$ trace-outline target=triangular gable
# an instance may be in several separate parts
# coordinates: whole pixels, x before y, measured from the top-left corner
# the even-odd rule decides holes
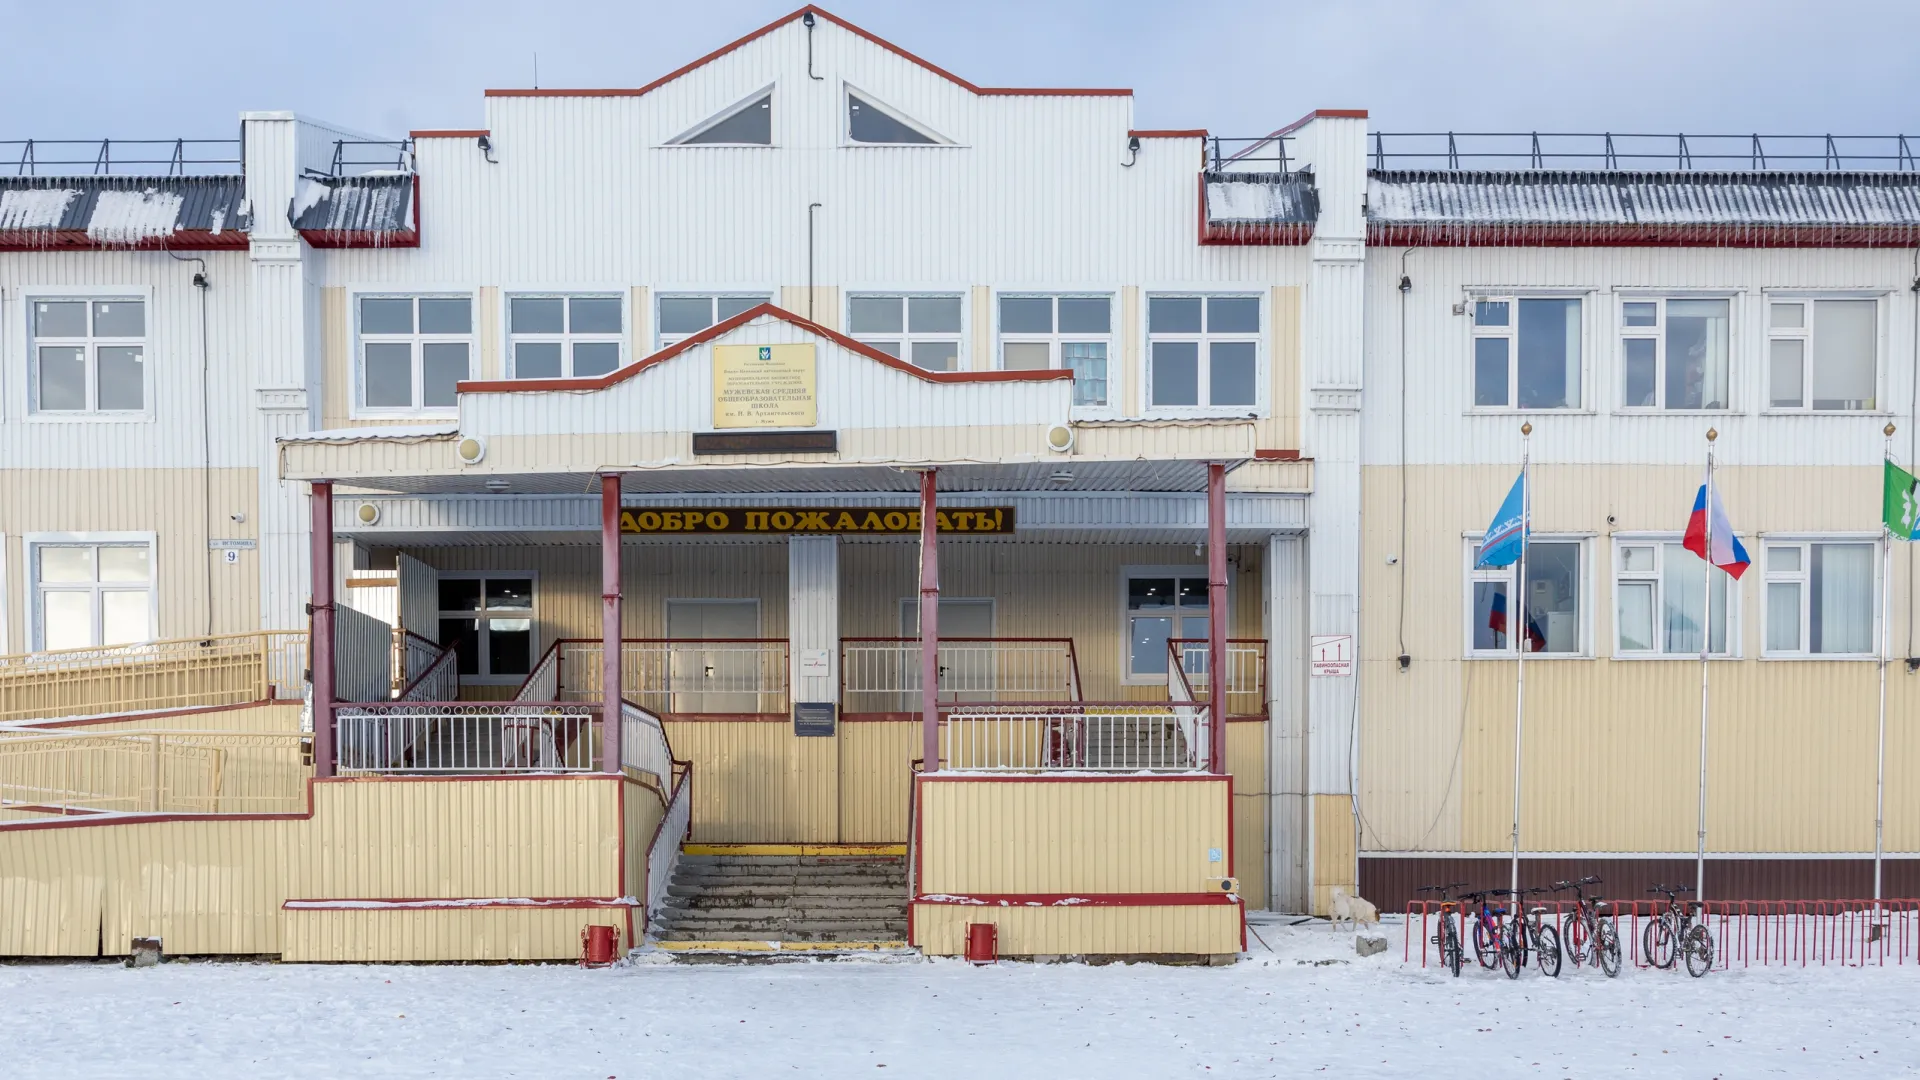
[[[850,84],[844,84],[845,127],[843,132],[850,143],[864,145],[953,145],[953,141],[884,102],[874,95]]]
[[[709,145],[772,146],[772,110],[775,87],[770,85],[747,96],[667,141],[667,145]]]
[[[1015,88],[978,86],[868,31],[813,5],[808,5],[770,23],[639,88],[591,90],[519,88],[486,90],[488,97],[593,96],[641,96],[672,82],[787,25],[810,15],[839,27],[977,95],[990,96],[1132,96],[1131,89],[1109,88]]]

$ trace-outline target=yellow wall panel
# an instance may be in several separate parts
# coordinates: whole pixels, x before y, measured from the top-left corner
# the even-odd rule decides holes
[[[838,739],[841,758],[839,843],[902,843],[907,840],[912,761],[921,756],[922,727],[918,721],[864,721],[840,724]]]
[[[1233,782],[1234,876],[1238,878],[1241,896],[1250,909],[1264,909],[1267,905],[1268,861],[1268,819],[1271,802],[1267,782],[1268,723],[1238,720],[1227,725],[1227,766]]]
[[[1324,915],[1331,909],[1331,889],[1338,887],[1357,896],[1358,867],[1351,799],[1340,795],[1315,795],[1310,797],[1314,849],[1312,893],[1313,913]]]
[[[647,877],[649,849],[664,813],[664,803],[661,793],[649,785],[632,781],[624,783],[622,790],[622,816],[625,840],[622,882],[617,895],[638,897],[644,902],[648,896],[649,884]]]
[[[1214,891],[1208,880],[1227,876],[1228,824],[1227,782],[1223,779],[1087,780],[1048,778],[970,780],[933,778],[920,779],[919,892],[924,894],[1189,893]]]
[[[1240,953],[1242,909],[1234,904],[1167,906],[1009,908],[917,903],[913,911],[915,943],[928,955],[964,955],[968,923],[995,923],[998,953],[1003,956],[1094,955],[1219,955]]]
[[[626,911],[614,908],[482,908],[453,910],[293,909],[282,913],[285,926],[283,960],[299,962],[393,962],[566,960],[580,957],[582,928],[594,924],[616,926],[621,949],[628,947]]]

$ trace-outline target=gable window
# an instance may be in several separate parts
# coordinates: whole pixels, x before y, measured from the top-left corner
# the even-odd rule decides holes
[[[846,94],[847,110],[847,134],[850,142],[865,144],[898,145],[940,145],[943,141],[924,131],[888,109],[875,103],[869,97],[850,91]]]
[[[154,620],[152,550],[151,541],[120,543],[30,543],[29,548],[36,602],[35,649],[52,650],[111,646],[152,640]]]
[[[1519,590],[1526,603],[1517,603],[1513,591],[1519,563],[1505,567],[1473,568],[1479,544],[1470,543],[1466,637],[1469,655],[1513,656],[1516,640],[1527,641],[1528,653],[1583,654],[1583,542],[1576,539],[1555,540],[1534,538],[1527,546],[1525,589]]]
[[[1730,577],[1724,573],[1706,574],[1707,563],[1671,539],[1635,539],[1616,542],[1616,655],[1699,655],[1707,582],[1711,580],[1711,654],[1728,655],[1729,604],[1738,591],[1729,589]]]
[[[769,88],[703,122],[689,132],[669,141],[669,145],[744,146],[772,146],[772,108],[773,90]]]
[[[1871,411],[1877,407],[1878,302],[1872,299],[1772,299],[1768,306],[1768,368],[1769,408],[1783,410],[1844,411]]]
[[[591,377],[606,374],[620,366],[623,323],[621,298],[614,296],[514,296],[509,298],[509,332],[513,378]]]
[[[1111,298],[1106,296],[1000,296],[998,303],[1001,367],[1006,370],[1067,369],[1074,373],[1074,405],[1099,407],[1109,405],[1108,362],[1111,339]]]
[[[663,348],[769,301],[768,294],[669,295],[658,298],[658,345]]]
[[[1581,404],[1581,300],[1576,297],[1514,298],[1486,297],[1473,300],[1473,403],[1476,408],[1532,410],[1580,408]]]
[[[1869,542],[1771,541],[1765,547],[1766,656],[1868,655],[1872,653],[1875,609],[1875,545]]]
[[[33,411],[44,414],[137,413],[145,411],[148,394],[145,358],[145,302],[139,299],[45,299],[32,300]]]
[[[1730,300],[1666,298],[1662,299],[1628,299],[1621,303],[1622,407],[1635,409],[1715,410],[1728,408],[1728,376]]]
[[[1256,405],[1258,390],[1258,346],[1261,323],[1261,303],[1257,296],[1151,296],[1148,301],[1149,366],[1149,406],[1156,408],[1197,408],[1249,410]]]
[[[1205,639],[1208,634],[1209,605],[1207,576],[1203,565],[1184,571],[1179,568],[1138,568],[1127,570],[1125,582],[1127,636],[1126,677],[1129,682],[1163,681],[1169,673],[1168,639]]]
[[[927,370],[948,371],[958,370],[962,323],[962,298],[958,295],[893,295],[853,295],[848,300],[848,323],[852,336],[861,342]]]
[[[465,296],[367,296],[359,299],[361,369],[360,408],[372,412],[452,411],[457,405],[456,384],[469,377],[472,342],[472,300]]]
[[[439,583],[439,640],[442,645],[458,644],[458,672],[478,682],[511,682],[530,673],[534,654],[533,619],[534,584],[531,577],[507,575],[455,577],[442,573]]]

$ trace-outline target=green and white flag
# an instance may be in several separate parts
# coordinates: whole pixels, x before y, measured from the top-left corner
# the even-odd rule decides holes
[[[1883,522],[1893,538],[1909,541],[1920,540],[1920,488],[1914,475],[1887,460],[1885,464],[1885,474],[1883,504]]]

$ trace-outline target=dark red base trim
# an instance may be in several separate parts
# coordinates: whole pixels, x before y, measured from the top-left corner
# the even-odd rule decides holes
[[[913,897],[913,905],[956,906],[989,908],[1153,907],[1178,907],[1239,905],[1240,901],[1236,895],[1221,893],[1126,893],[1120,894],[1065,893],[1061,894],[927,894]]]
[[[19,229],[0,232],[0,251],[15,252],[86,250],[167,250],[178,251],[245,250],[250,246],[250,233],[237,229],[226,229],[217,234],[206,230],[182,230],[130,244],[97,241],[82,230]]]
[[[565,897],[561,898],[391,898],[369,899],[287,899],[281,906],[283,910],[306,911],[337,911],[346,910],[391,911],[424,910],[429,911],[510,909],[531,910],[551,909],[632,908],[640,903],[632,897],[602,898]]]
[[[1859,858],[1708,858],[1704,872],[1708,900],[1810,900],[1858,898],[1872,895],[1872,861]],[[1512,870],[1507,857],[1363,856],[1359,860],[1359,891],[1382,910],[1403,910],[1409,901],[1430,897],[1417,891],[1419,886],[1465,881],[1473,887],[1506,887]],[[1601,878],[1600,894],[1621,899],[1639,897],[1654,884],[1692,884],[1696,878],[1693,859],[1638,857],[1601,858],[1521,857],[1520,886],[1527,889],[1592,874]],[[1888,857],[1883,864],[1883,894],[1889,897],[1920,895],[1920,856]]]
[[[313,248],[322,249],[418,248],[421,244],[418,230],[373,231],[369,230],[300,230],[301,237]]]

